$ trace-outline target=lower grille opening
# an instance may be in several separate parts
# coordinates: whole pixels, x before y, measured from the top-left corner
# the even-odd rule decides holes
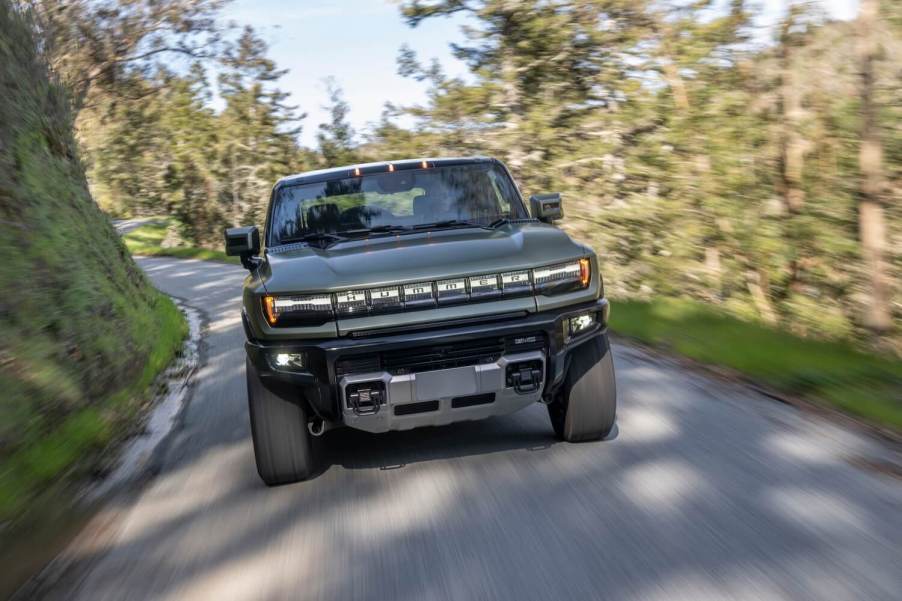
[[[436,401],[428,401],[398,405],[394,406],[394,412],[396,416],[409,415],[439,410],[439,401],[435,400]]]
[[[495,393],[488,393],[482,394],[457,397],[453,398],[451,404],[452,408],[461,408],[489,404],[495,401]]]

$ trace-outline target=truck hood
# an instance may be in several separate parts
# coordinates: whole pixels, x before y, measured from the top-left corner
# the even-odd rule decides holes
[[[542,223],[529,222],[520,224],[509,224],[494,230],[478,229],[454,229],[384,237],[340,243],[328,249],[300,246],[287,250],[279,249],[267,252],[267,262],[262,270],[263,282],[268,293],[328,292],[359,287],[369,287],[531,268],[538,265],[561,262],[588,255],[590,251],[553,226]]]

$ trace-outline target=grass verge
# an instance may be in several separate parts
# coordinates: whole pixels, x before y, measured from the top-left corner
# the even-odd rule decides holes
[[[649,303],[622,301],[612,303],[611,328],[614,332],[666,349],[706,364],[728,367],[760,383],[784,392],[805,397],[813,402],[839,409],[879,426],[902,432],[902,361],[857,351],[845,342],[804,339],[754,323],[745,322],[724,314],[713,307],[689,300],[666,298]]]
[[[162,218],[157,221],[151,222],[133,230],[122,237],[131,254],[143,256],[169,256],[181,258],[190,258],[234,264],[240,264],[238,258],[228,256],[222,251],[199,247],[184,245],[179,245],[164,247],[163,242],[166,238],[169,228],[174,226],[172,219]]]
[[[152,394],[151,385],[158,374],[164,370],[179,351],[187,332],[187,323],[181,311],[162,293],[157,293],[159,297],[153,306],[153,314],[146,319],[153,327],[154,336],[142,366],[133,379],[87,405],[68,414],[63,419],[49,427],[35,428],[21,442],[14,453],[4,458],[0,466],[0,522],[20,518],[34,502],[36,496],[49,489],[56,489],[58,484],[75,480],[94,471],[108,446],[133,431],[136,416],[140,409]],[[41,416],[35,416],[32,421],[41,420]]]

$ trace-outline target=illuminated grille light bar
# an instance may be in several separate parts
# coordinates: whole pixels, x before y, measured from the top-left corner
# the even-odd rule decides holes
[[[536,288],[540,290],[553,287],[560,284],[573,283],[579,283],[581,280],[581,269],[579,261],[575,261],[571,263],[560,264],[533,270],[534,280]]]
[[[414,308],[423,308],[435,305],[435,299],[431,282],[423,282],[414,284],[404,285],[403,290],[405,307]]]
[[[532,290],[532,284],[530,278],[530,274],[527,269],[522,271],[510,272],[501,274],[502,286],[502,291],[504,296],[511,296],[530,293]]]
[[[375,288],[369,290],[371,307],[374,312],[379,312],[397,310],[402,308],[401,293],[398,286]]]
[[[322,294],[276,297],[267,295],[262,298],[265,317],[269,325],[306,325],[325,322],[337,314],[344,317],[365,315],[369,313],[392,312],[408,309],[424,309],[469,300],[485,300],[501,296],[506,298],[532,294],[534,286],[537,292],[550,294],[588,287],[591,279],[591,262],[587,257],[575,261],[527,270],[481,275],[428,282],[338,292],[334,295]]]
[[[353,290],[341,292],[336,294],[336,306],[337,312],[341,315],[355,315],[365,313],[369,310],[366,295],[366,290]]]
[[[440,304],[457,302],[465,300],[468,298],[465,278],[459,278],[457,279],[444,280],[436,282],[437,298]]]
[[[482,299],[500,296],[501,290],[497,274],[486,274],[488,275],[473,276],[469,278],[470,293],[470,297],[476,299]]]
[[[295,316],[303,320],[330,319],[333,315],[333,310],[331,296],[327,294],[313,295],[283,297],[263,296],[264,311],[268,324],[274,325],[281,320],[289,319]]]

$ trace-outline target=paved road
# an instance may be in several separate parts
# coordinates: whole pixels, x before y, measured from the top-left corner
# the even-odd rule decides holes
[[[687,599],[902,599],[902,482],[861,465],[882,460],[887,452],[881,445],[738,387],[715,382],[622,345],[614,347],[621,402],[616,436],[601,443],[571,445],[554,442],[543,406],[508,417],[448,427],[377,436],[346,430],[328,432],[329,468],[314,481],[267,490],[255,473],[246,407],[239,294],[243,273],[235,267],[191,261],[146,259],[139,262],[160,288],[205,311],[209,318],[206,358],[192,401],[164,459],[161,473],[130,503],[111,542],[83,556],[92,569],[64,597],[88,600],[155,599],[402,599]]]
[[[139,218],[120,220],[113,220],[113,225],[114,227],[120,235],[126,234],[144,225],[151,223],[155,223],[163,221],[160,217],[144,217]]]

